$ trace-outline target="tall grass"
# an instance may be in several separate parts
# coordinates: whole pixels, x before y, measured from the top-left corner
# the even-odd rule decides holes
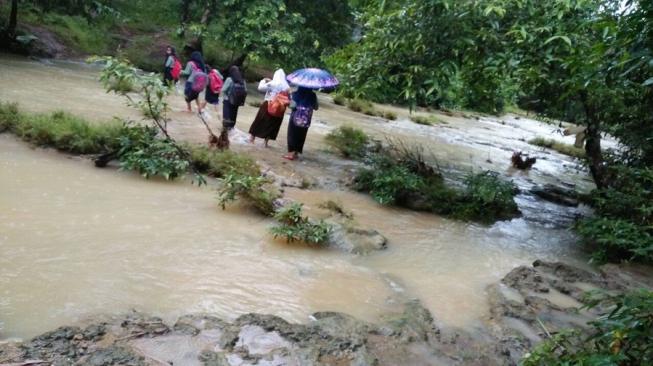
[[[549,139],[541,137],[537,137],[528,141],[529,144],[552,149],[562,154],[570,156],[575,158],[582,159],[586,157],[584,149],[576,147],[573,145],[568,144],[559,142],[553,139]]]
[[[347,158],[362,158],[365,154],[367,150],[367,146],[370,141],[369,137],[361,130],[350,126],[342,126],[330,132],[325,138],[326,142],[343,156]]]
[[[123,125],[118,122],[113,122],[98,124],[93,124],[83,119],[64,112],[56,112],[48,114],[34,114],[30,115],[20,112],[16,104],[0,103],[0,132],[9,131],[27,142],[40,146],[52,147],[59,150],[75,154],[99,154],[115,150],[119,147],[118,139],[122,134]]]

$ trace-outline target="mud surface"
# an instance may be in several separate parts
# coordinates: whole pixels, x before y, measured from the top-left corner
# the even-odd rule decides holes
[[[23,343],[7,342],[0,344],[0,364],[91,365],[95,366],[124,365],[210,365],[214,366],[271,365],[516,365],[526,351],[549,335],[568,328],[584,328],[597,314],[581,309],[586,290],[600,290],[617,293],[633,288],[652,287],[650,273],[608,265],[594,272],[556,262],[535,261],[533,265],[517,267],[490,289],[491,315],[482,326],[472,332],[451,328],[440,328],[431,313],[416,300],[404,302],[402,311],[384,315],[382,321],[372,324],[338,312],[319,312],[311,315],[309,324],[292,324],[277,316],[249,313],[229,322],[210,314],[184,315],[171,325],[158,318],[136,313],[99,320],[82,326],[66,326],[43,334]]]

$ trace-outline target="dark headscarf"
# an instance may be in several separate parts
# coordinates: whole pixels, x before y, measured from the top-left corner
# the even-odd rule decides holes
[[[202,56],[200,52],[196,51],[193,51],[190,57],[190,60],[194,62],[199,68],[205,72],[207,71],[207,69]]]
[[[316,103],[317,101],[317,97],[315,93],[310,89],[302,87],[299,87],[296,92],[293,93],[292,96],[293,101],[299,106],[311,108],[315,108]]]
[[[243,82],[243,78],[241,73],[238,67],[234,65],[230,67],[228,72],[228,76],[232,78],[232,80],[236,83],[241,83]]]

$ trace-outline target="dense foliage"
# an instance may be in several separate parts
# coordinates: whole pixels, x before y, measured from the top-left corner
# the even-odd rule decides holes
[[[274,217],[280,223],[270,229],[271,233],[276,237],[284,237],[289,242],[302,242],[312,244],[325,244],[328,240],[331,229],[330,225],[323,221],[315,222],[302,215],[302,205],[298,203],[292,203],[279,210]]]
[[[495,172],[484,172],[468,175],[463,183],[464,189],[460,190],[448,186],[439,171],[427,162],[421,147],[408,146],[400,141],[389,140],[384,146],[375,146],[369,143],[370,139],[363,131],[349,126],[342,126],[330,133],[326,138],[328,143],[339,151],[343,156],[361,160],[365,163],[356,173],[355,188],[367,192],[378,202],[385,205],[394,205],[421,211],[427,211],[463,220],[471,220],[488,223],[517,216],[519,212],[514,199],[517,190],[513,183],[502,180]]]
[[[609,169],[610,184],[603,188],[594,191],[591,196],[591,202],[596,211],[596,216],[582,219],[577,224],[577,230],[586,244],[592,247],[594,259],[599,262],[610,261],[615,261],[623,259],[653,262],[653,169],[647,167],[640,169],[622,166],[616,166]]]
[[[571,366],[594,365],[616,366],[627,365],[648,365],[653,364],[653,304],[653,292],[643,290],[623,296],[613,297],[601,301],[595,300],[589,305],[590,309],[600,305],[609,309],[606,313],[590,324],[591,330],[590,336],[584,335],[577,331],[567,331],[556,334],[539,345],[522,359],[522,366],[529,366],[567,365]]]

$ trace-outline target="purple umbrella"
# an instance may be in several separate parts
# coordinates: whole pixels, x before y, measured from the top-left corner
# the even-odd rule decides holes
[[[311,89],[324,89],[331,90],[338,86],[339,82],[336,77],[331,74],[327,71],[317,68],[303,68],[295,71],[286,77],[291,84]]]

